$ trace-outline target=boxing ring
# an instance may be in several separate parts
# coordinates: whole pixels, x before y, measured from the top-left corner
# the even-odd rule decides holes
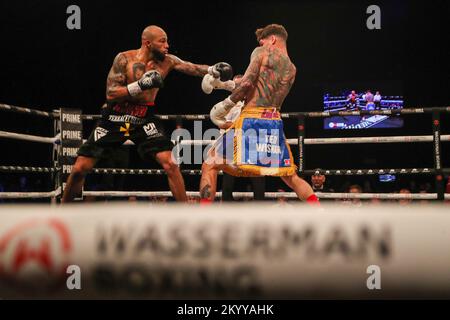
[[[43,192],[0,192],[0,199],[50,199],[53,205],[39,204],[26,205],[8,204],[1,205],[0,244],[0,298],[70,298],[232,299],[365,298],[369,299],[424,298],[450,298],[450,217],[447,206],[441,201],[450,197],[443,189],[443,176],[450,170],[441,166],[441,143],[450,141],[450,135],[440,133],[440,113],[450,112],[450,107],[427,109],[416,108],[398,110],[282,113],[282,118],[296,121],[298,137],[288,139],[288,143],[298,148],[297,164],[301,175],[311,175],[317,171],[305,169],[305,145],[332,144],[354,144],[433,143],[434,166],[430,168],[405,168],[320,170],[326,176],[357,176],[386,174],[435,176],[437,192],[404,194],[384,193],[316,193],[320,199],[386,199],[435,200],[433,204],[401,206],[395,205],[337,206],[327,202],[316,208],[302,203],[287,205],[277,202],[271,203],[223,204],[215,206],[199,206],[174,203],[170,205],[135,203],[78,203],[62,206],[55,205],[61,197],[64,179],[69,173],[79,145],[83,142],[80,126],[81,122],[99,119],[100,115],[83,115],[80,110],[62,109],[48,112],[0,104],[0,110],[21,113],[53,121],[54,137],[0,131],[0,138],[53,145],[52,163],[47,167],[19,166],[0,163],[0,172],[42,173],[50,175],[55,189]],[[336,115],[382,114],[397,115],[423,114],[432,112],[432,135],[408,136],[329,138],[306,138],[305,123],[308,118],[319,118]],[[83,196],[108,197],[166,197],[172,194],[168,191],[83,191]],[[166,174],[163,169],[139,169],[95,168],[92,173],[101,174],[145,176]],[[176,120],[178,129],[184,121],[207,120],[207,115],[158,115],[161,120]],[[208,146],[213,140],[176,140],[178,146]],[[266,192],[266,198],[297,198],[294,192]],[[233,192],[235,198],[252,198],[252,192]],[[78,282],[71,277],[73,270],[80,270],[80,291],[76,287]],[[199,176],[201,170],[181,170],[183,175]],[[198,197],[198,191],[187,191],[188,196]],[[66,137],[79,139],[67,144]]]
[[[374,169],[322,169],[321,173],[327,176],[355,176],[388,174],[411,175],[434,175],[436,183],[436,193],[428,193],[396,194],[390,193],[317,193],[318,197],[324,199],[386,199],[439,200],[450,199],[450,194],[444,194],[443,175],[450,172],[450,168],[441,168],[441,143],[450,141],[450,134],[440,134],[440,113],[450,112],[450,107],[425,108],[412,108],[393,110],[350,111],[306,112],[281,113],[282,118],[297,121],[297,137],[287,139],[288,144],[298,147],[298,173],[303,176],[313,175],[315,170],[305,170],[305,145],[344,144],[384,144],[407,143],[433,143],[433,150],[434,168],[396,168]],[[55,134],[52,138],[21,133],[0,131],[0,138],[20,140],[53,145],[53,164],[49,167],[16,166],[0,164],[0,172],[49,173],[55,186],[54,190],[46,192],[31,192],[27,193],[13,192],[0,192],[0,198],[12,199],[17,198],[52,198],[55,203],[61,196],[64,181],[70,173],[71,167],[76,156],[76,149],[83,143],[81,139],[68,147],[72,156],[65,162],[60,160],[63,158],[64,136],[60,133],[66,129],[60,127],[64,117],[75,118],[80,122],[100,119],[101,115],[83,115],[80,110],[64,109],[47,112],[4,104],[0,104],[0,110],[25,114],[52,120]],[[432,113],[432,135],[328,138],[305,138],[305,123],[307,118],[322,118],[336,116],[391,115],[400,115],[425,114]],[[83,191],[83,196],[108,197],[171,197],[171,191]],[[165,175],[164,169],[157,169],[95,168],[92,173],[99,174],[122,175]],[[175,120],[178,128],[182,128],[183,121],[202,121],[210,119],[208,115],[156,115],[160,120]],[[178,151],[185,146],[208,146],[213,140],[195,140],[183,139],[179,137],[175,141]],[[266,198],[297,198],[296,194],[292,192],[265,192]],[[234,192],[233,197],[238,198],[252,198],[253,192]],[[201,175],[201,170],[192,170],[181,170],[183,175]],[[188,191],[187,196],[198,197],[199,193],[195,191]],[[82,126],[77,126],[79,139],[82,134]],[[67,132],[72,132],[69,121]],[[215,196],[221,198],[221,191]],[[130,140],[126,143],[133,144]]]

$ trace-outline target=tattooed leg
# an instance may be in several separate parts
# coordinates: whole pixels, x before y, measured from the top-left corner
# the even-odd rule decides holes
[[[216,191],[217,183],[217,176],[218,170],[215,164],[209,164],[205,161],[202,166],[202,174],[200,184],[200,200],[207,200],[214,201]]]

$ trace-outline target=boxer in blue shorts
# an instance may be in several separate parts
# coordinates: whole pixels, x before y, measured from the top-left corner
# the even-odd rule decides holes
[[[296,68],[289,58],[286,44],[288,35],[284,27],[275,23],[255,31],[260,46],[255,49],[251,56],[250,63],[241,81],[227,98],[214,106],[210,113],[212,122],[221,128],[226,127],[226,114],[240,101],[246,101],[239,117],[227,131],[215,142],[202,166],[202,175],[200,185],[200,196],[202,202],[211,202],[215,198],[218,171],[223,170],[228,173],[237,176],[279,176],[290,187],[295,191],[299,199],[318,205],[318,200],[310,185],[296,174],[296,169],[290,149],[283,132],[283,123],[280,116],[280,109],[295,80]]]

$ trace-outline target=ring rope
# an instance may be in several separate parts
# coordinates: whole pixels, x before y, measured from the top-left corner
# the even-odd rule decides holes
[[[57,172],[61,169],[57,167],[41,167],[21,166],[0,166],[0,172],[17,172],[38,173],[52,173]]]
[[[336,144],[349,144],[372,143],[404,143],[427,142],[433,142],[433,135],[422,135],[420,136],[396,136],[362,137],[329,138],[308,138],[304,139],[304,144],[309,145]],[[4,131],[0,131],[0,138],[14,139],[19,140],[37,142],[51,144],[60,144],[60,135],[53,137],[45,137]],[[215,142],[217,140],[189,140],[187,139],[179,141],[181,146],[190,145],[196,146],[197,145],[209,145]],[[286,139],[286,140],[289,145],[298,145],[298,138]],[[439,139],[443,142],[450,142],[450,135],[441,135]],[[134,145],[133,141],[127,140],[123,145]],[[171,141],[175,143],[176,139]],[[87,141],[84,138],[83,142]]]
[[[282,118],[297,118],[300,116],[311,117],[315,118],[320,117],[343,116],[377,115],[389,115],[412,114],[417,114],[430,113],[434,111],[446,112],[450,112],[450,107],[429,107],[425,108],[407,108],[392,110],[373,110],[351,111],[338,111],[316,112],[302,112],[282,113],[280,114]],[[211,118],[206,114],[182,114],[180,115],[155,115],[158,119],[165,120],[177,120],[181,119],[188,120],[203,120]],[[84,120],[94,120],[101,119],[102,115],[93,115],[88,114],[80,116]]]
[[[118,168],[95,168],[91,171],[94,173],[99,174],[128,175],[164,175],[167,173],[162,169],[140,169]],[[191,169],[193,170],[183,169],[185,170],[180,170],[183,175],[201,175],[201,169]],[[217,174],[221,175],[224,173],[220,170]]]
[[[372,199],[395,200],[407,199],[410,200],[433,200],[437,199],[437,193],[414,193],[408,194],[376,193],[328,193],[316,192],[317,197],[324,199]],[[83,191],[83,196],[112,197],[128,197],[132,196],[141,197],[171,197],[172,193],[169,191]],[[293,192],[265,192],[265,198],[289,198],[298,199],[297,195]],[[253,198],[253,192],[233,192],[233,198]],[[200,197],[200,192],[187,191],[186,194],[191,197]],[[223,192],[216,192],[216,198],[221,198]],[[450,199],[450,194],[445,194],[445,199]]]
[[[402,168],[398,169],[342,169],[330,170],[326,169],[316,170],[305,170],[300,173],[308,176],[319,173],[329,176],[337,176],[368,175],[391,174],[436,174],[437,170],[433,168]],[[144,169],[140,168],[136,169],[124,168],[95,168],[89,173],[101,174],[124,175],[166,175],[165,171],[162,169]],[[52,173],[57,172],[62,169],[59,167],[50,168],[46,167],[20,166],[4,166],[0,166],[0,172],[18,172],[41,173]],[[185,175],[201,175],[202,171],[199,169],[184,169],[180,172]],[[442,169],[440,173],[450,173],[450,168],[448,169]],[[219,175],[224,173],[219,171]]]
[[[47,137],[17,133],[2,131],[0,131],[0,138],[14,139],[17,140],[29,141],[43,143],[52,144],[56,143],[57,139],[54,137]]]
[[[355,175],[369,175],[392,174],[436,174],[437,170],[433,168],[400,168],[396,169],[339,169],[331,170],[327,169],[315,170],[305,170],[301,172],[307,175],[311,175],[316,173],[320,173],[328,176]],[[441,171],[444,173],[450,172],[450,169],[442,169]]]
[[[371,143],[404,143],[427,142],[433,142],[433,135],[423,135],[421,136],[397,136],[363,137],[356,137],[334,138],[305,138],[304,143],[308,145],[329,144],[348,144]],[[446,141],[450,141],[450,135],[441,135],[439,139],[443,142]],[[294,142],[294,140],[298,143],[297,139],[287,139],[290,141]]]
[[[379,193],[325,193],[317,192],[316,195],[321,199],[361,199],[400,200],[404,199],[411,200],[433,200],[437,199],[437,193],[421,193],[401,194]],[[132,196],[141,197],[171,197],[172,193],[169,191],[89,191],[83,191],[83,196],[108,197],[128,197]],[[56,190],[48,192],[0,192],[0,199],[27,199],[50,198],[58,197],[61,193],[60,187]],[[297,199],[297,195],[293,192],[265,192],[265,198],[282,198]],[[253,192],[233,192],[233,198],[253,198]],[[185,193],[190,197],[198,197],[200,196],[199,192],[189,191]],[[221,198],[222,192],[216,192],[216,198]],[[450,200],[450,194],[444,194],[445,200]]]
[[[435,174],[436,170],[432,168],[401,168],[399,169],[356,169],[320,170],[320,173],[327,175],[333,175],[337,176],[344,175],[366,175],[389,174]],[[100,174],[132,174],[140,175],[144,174],[155,175],[162,175],[166,172],[162,169],[139,169],[117,168],[95,168],[92,172]],[[202,171],[199,169],[193,169],[189,170],[185,169],[186,170],[180,170],[182,174],[189,175],[201,175]],[[317,173],[317,170],[304,170],[302,173],[306,175],[311,175]],[[442,172],[450,172],[450,169],[443,169]]]
[[[41,116],[51,118],[55,118],[59,116],[59,112],[47,112],[33,109],[20,107],[6,104],[0,104],[0,110],[11,111],[11,112],[27,114]]]
[[[421,136],[402,136],[358,137],[332,138],[304,138],[304,145],[339,144],[349,144],[372,143],[404,143],[427,142],[433,142],[433,135],[423,135]],[[186,140],[180,140],[180,145],[207,145],[211,144],[215,142],[215,140]],[[293,138],[291,139],[285,139],[289,145],[298,145],[298,138]],[[440,138],[442,142],[446,142],[450,141],[450,135],[441,135]],[[177,142],[174,139],[173,142]],[[127,142],[126,144],[132,144]]]
[[[338,111],[316,112],[303,112],[281,113],[281,118],[296,118],[300,116],[311,117],[349,116],[354,115],[358,116],[361,115],[388,115],[411,114],[415,114],[430,113],[434,111],[446,112],[450,112],[450,106],[444,107],[428,107],[424,108],[418,107],[389,110],[373,110],[351,111]],[[5,104],[0,104],[0,110],[10,111],[13,112],[35,115],[53,118],[59,117],[60,113],[59,111],[53,112],[48,112]],[[194,115],[184,114],[182,115],[154,115],[158,118],[164,120],[175,120],[179,119],[192,120],[202,120],[209,119],[209,115],[205,114],[198,114]],[[100,119],[102,115],[81,115],[81,118],[85,120],[93,120]]]
[[[56,189],[56,190],[48,192],[0,192],[0,199],[34,199],[53,198],[57,197],[61,195],[61,188]]]

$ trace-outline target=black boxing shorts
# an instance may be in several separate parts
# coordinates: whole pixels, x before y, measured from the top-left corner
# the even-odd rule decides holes
[[[102,119],[98,121],[95,128],[86,142],[78,150],[78,155],[97,159],[101,158],[106,148],[117,147],[121,146],[125,141],[130,140],[137,146],[138,152],[142,159],[147,160],[155,157],[157,153],[165,151],[172,151],[174,145],[170,139],[166,136],[162,123],[155,115],[155,108],[153,103],[141,105],[133,104],[126,102],[120,104],[108,105],[102,109]]]

